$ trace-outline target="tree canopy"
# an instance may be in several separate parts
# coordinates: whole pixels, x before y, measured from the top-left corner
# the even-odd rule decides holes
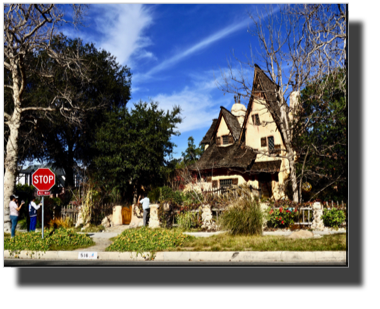
[[[80,114],[80,121],[68,122],[57,110],[46,115],[40,111],[33,111],[33,115],[29,114],[23,117],[20,134],[23,138],[19,138],[19,161],[38,159],[52,163],[58,168],[64,168],[66,175],[66,185],[73,186],[73,170],[78,163],[89,164],[94,156],[94,150],[92,146],[96,128],[100,126],[105,119],[104,111],[125,106],[130,98],[131,75],[129,67],[119,65],[114,56],[103,50],[99,50],[92,44],[82,44],[80,39],[70,39],[58,35],[52,43],[53,47],[69,54],[75,52],[79,55],[86,66],[87,76],[87,82],[84,82],[69,72],[64,73],[62,68],[55,62],[50,60],[48,54],[43,51],[30,56],[28,60],[36,65],[43,62],[50,72],[54,72],[54,78],[47,81],[39,75],[32,76],[29,81],[24,100],[26,106],[39,104],[48,107],[56,92],[64,92],[62,88],[69,89],[73,95],[71,101],[78,107],[75,113]],[[68,80],[64,83],[61,82],[62,76]],[[35,122],[26,121],[32,116]]]
[[[310,193],[304,193],[304,198],[317,198],[347,200],[347,179],[348,175],[347,164],[348,147],[347,146],[347,108],[346,95],[340,85],[345,77],[344,71],[339,74],[326,76],[317,84],[315,83],[309,85],[302,90],[301,95],[301,99],[302,105],[300,117],[302,123],[299,127],[296,135],[295,142],[299,158],[297,162],[297,171],[298,177],[301,183],[307,181],[314,187]],[[323,84],[324,91],[322,95],[315,91],[315,87],[320,88],[319,84]],[[316,113],[318,116],[311,116]]]
[[[180,107],[175,107],[170,111],[160,110],[156,102],[149,103],[140,101],[130,110],[124,107],[112,110],[106,114],[107,121],[103,123],[96,133],[95,145],[97,154],[91,169],[97,180],[100,187],[104,190],[110,191],[114,188],[119,189],[124,199],[131,199],[133,193],[140,192],[142,188],[148,190],[163,183],[166,175],[170,171],[168,159],[173,150],[174,144],[170,138],[180,134],[176,130],[176,125],[181,122]]]

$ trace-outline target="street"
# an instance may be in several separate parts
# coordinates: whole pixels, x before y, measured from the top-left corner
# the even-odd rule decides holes
[[[78,267],[93,266],[101,266],[132,267],[141,266],[145,267],[168,266],[180,267],[185,266],[227,266],[273,266],[271,265],[280,266],[345,266],[346,262],[305,262],[301,263],[297,262],[293,263],[285,262],[212,262],[164,262],[146,261],[142,262],[132,261],[125,261],[89,260],[67,260],[63,261],[51,260],[17,259],[4,259],[4,267],[39,267],[62,266]]]

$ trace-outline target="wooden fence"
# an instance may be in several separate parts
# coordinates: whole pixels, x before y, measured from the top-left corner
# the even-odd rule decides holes
[[[233,192],[237,190],[239,188],[233,187],[221,187],[221,188],[210,190],[205,190],[201,192],[204,194],[209,194],[222,195],[226,194],[228,192]],[[260,189],[253,188],[252,186],[249,186],[250,191],[252,192],[260,198],[261,198],[262,194],[262,190]]]
[[[99,205],[91,209],[91,222],[92,222],[97,225],[101,223],[102,219],[106,216],[111,215],[113,212],[113,208],[114,204],[112,203],[106,203]],[[61,214],[62,219],[70,218],[74,224],[77,222],[79,214],[79,207],[74,205],[67,205],[61,207]]]

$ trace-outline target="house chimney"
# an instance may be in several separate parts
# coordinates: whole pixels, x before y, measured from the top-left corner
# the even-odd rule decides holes
[[[242,127],[246,113],[246,108],[242,103],[241,105],[240,100],[241,94],[239,94],[237,95],[234,96],[235,105],[234,103],[231,109],[231,112],[237,119],[241,127]]]

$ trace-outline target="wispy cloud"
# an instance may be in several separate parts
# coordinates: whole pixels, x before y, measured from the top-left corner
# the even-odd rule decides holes
[[[153,23],[153,14],[152,7],[148,7],[141,4],[94,4],[90,6],[88,14],[92,21],[91,25],[92,29],[76,29],[65,27],[62,29],[65,35],[73,38],[78,37],[83,38],[85,42],[93,42],[98,47],[106,50],[116,57],[119,63],[131,67],[137,64],[140,59],[155,59],[154,54],[145,48],[153,44],[151,39],[146,35],[146,31]]]
[[[222,92],[218,90],[215,83],[210,82],[214,80],[213,72],[211,71],[201,72],[198,76],[194,75],[191,75],[192,81],[191,86],[184,87],[181,91],[168,94],[161,93],[153,97],[153,101],[158,101],[160,109],[171,110],[176,105],[180,106],[182,110],[183,122],[177,127],[181,133],[204,128],[209,126],[212,119],[216,118],[219,114],[220,106],[229,106],[232,102],[232,96],[228,95],[224,96]],[[200,81],[204,81],[208,80],[209,84],[207,86]]]
[[[185,50],[182,51],[170,58],[161,62],[161,63],[153,68],[145,74],[144,73],[145,77],[149,77],[153,74],[166,69],[185,58],[198,51],[205,48],[218,41],[233,33],[242,29],[248,26],[249,22],[249,18],[243,19],[243,21],[236,23],[230,25],[205,38],[199,42]],[[279,9],[277,6],[272,12],[272,14],[276,13]]]
[[[146,29],[153,24],[152,10],[141,4],[108,4],[104,5],[96,5],[98,12],[103,12],[95,17],[96,29],[103,34],[103,37],[99,43],[101,47],[115,55],[120,63],[129,65],[133,57],[140,58],[151,58],[155,57],[152,53],[145,50],[146,47],[152,44],[152,42],[150,38],[144,35]]]
[[[166,69],[176,63],[196,52],[227,36],[232,33],[237,31],[247,26],[248,24],[248,19],[239,23],[231,25],[211,35],[199,42],[187,49],[182,51],[174,56],[162,62],[158,65],[153,68],[145,74],[149,76],[153,74]]]

